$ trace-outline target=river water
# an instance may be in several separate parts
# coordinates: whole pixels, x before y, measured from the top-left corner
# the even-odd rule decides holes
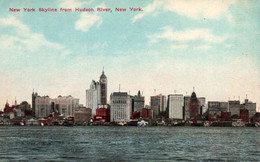
[[[0,161],[26,160],[35,161],[39,160],[56,161],[98,161],[102,160],[107,161],[154,161],[188,161],[192,160],[199,161],[260,161],[260,128],[238,128],[210,127],[208,128],[200,127],[112,127],[105,126],[69,127],[50,126],[48,127],[10,126],[12,127],[2,126],[0,129]]]

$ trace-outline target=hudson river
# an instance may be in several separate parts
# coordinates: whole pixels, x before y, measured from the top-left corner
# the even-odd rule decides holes
[[[52,126],[48,127],[10,126],[11,127],[2,126],[0,129],[0,161],[7,161],[19,160],[40,161],[44,160],[51,161],[55,160],[60,161],[87,161],[92,160],[97,161],[101,160],[124,161],[137,161],[135,160],[146,161],[156,160],[165,161],[186,161],[193,160],[200,161],[204,160],[209,161],[260,161],[260,128],[236,128],[212,127],[208,128],[200,127],[113,127],[92,126],[82,127],[59,127]]]

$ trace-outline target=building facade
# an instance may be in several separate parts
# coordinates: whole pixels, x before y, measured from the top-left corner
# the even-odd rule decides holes
[[[211,116],[221,116],[221,112],[228,112],[228,103],[226,102],[213,101],[209,101],[208,104],[208,114]]]
[[[166,100],[166,96],[165,96],[161,94],[160,94],[156,96],[151,96],[150,103],[151,108],[153,112],[153,118],[156,118],[161,112],[165,112],[166,110],[167,104]]]
[[[75,98],[70,95],[68,96],[59,96],[56,98],[51,101],[53,101],[55,105],[57,105],[59,113],[65,117],[73,116],[74,114],[74,108],[78,107],[79,105],[79,99]]]
[[[92,109],[84,107],[78,107],[74,109],[74,119],[75,125],[85,125],[89,123],[90,123],[90,121],[92,117]]]
[[[111,105],[110,112],[110,120],[113,122],[126,122],[130,120],[131,108],[131,99],[127,92],[115,92],[111,94],[110,99],[110,107]]]
[[[100,89],[99,82],[97,82],[93,80],[92,81],[89,89],[86,90],[86,106],[87,108],[91,108],[92,110],[92,114],[95,115],[96,111],[97,107],[98,109],[98,105],[100,102]]]
[[[107,103],[107,78],[105,74],[104,75],[104,71],[103,69],[102,74],[100,77],[100,82],[99,80],[100,86],[100,104],[102,105],[106,105]]]
[[[235,115],[239,116],[240,110],[241,105],[240,107],[240,101],[236,100],[232,100],[234,101],[228,101],[229,112],[231,112],[231,116]]]
[[[131,96],[132,104],[132,112],[138,112],[142,109],[144,108],[145,99],[144,96],[141,95],[140,91],[138,91],[138,94],[132,97]]]
[[[244,109],[244,108],[248,110],[249,112],[249,118],[252,118],[256,113],[256,103],[251,102],[247,99],[246,98],[244,102],[241,106],[241,108]]]
[[[182,94],[174,94],[172,95],[168,95],[168,106],[169,114],[169,118],[174,119],[183,119],[183,110],[184,102],[184,98]]]
[[[194,119],[198,118],[200,114],[199,113],[200,107],[200,103],[197,97],[195,92],[194,91],[191,95],[190,101],[189,104],[189,110],[188,108],[189,117],[190,119]]]
[[[43,118],[48,116],[50,113],[55,112],[56,112],[64,116],[64,117],[73,116],[74,114],[74,108],[78,107],[79,103],[79,99],[73,97],[69,95],[70,96],[58,96],[58,97],[53,99],[48,96],[40,96],[36,93],[37,95],[34,100],[35,100],[35,117],[39,118]]]
[[[36,92],[37,96],[35,98],[35,104],[34,102],[35,107],[34,109],[35,113],[35,117],[39,118],[43,118],[48,116],[52,111],[51,112],[51,107],[52,99],[48,97],[50,96],[39,96]]]

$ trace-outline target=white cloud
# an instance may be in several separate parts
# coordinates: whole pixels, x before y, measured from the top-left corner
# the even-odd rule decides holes
[[[150,4],[143,8],[143,13],[138,14],[135,16],[134,17],[132,20],[133,23],[137,21],[139,19],[140,19],[146,15],[155,11],[155,9],[156,9],[164,3],[161,1],[155,0],[154,2]]]
[[[76,30],[80,30],[84,32],[88,32],[88,31],[92,26],[96,24],[97,28],[98,27],[102,24],[103,20],[102,22],[102,17],[98,15],[98,13],[97,12],[93,13],[89,13],[85,12],[87,13],[82,13],[79,20],[77,20],[75,24],[75,28]],[[104,7],[106,7],[104,3],[105,2],[101,3],[98,7],[106,8]]]
[[[227,39],[227,35],[221,36],[219,36],[212,34],[211,30],[207,29],[187,29],[183,31],[173,31],[171,27],[167,26],[160,29],[164,31],[162,33],[156,34],[149,36],[148,37],[148,38],[159,39],[164,39],[174,41],[178,41],[182,42],[187,41],[202,40],[200,41],[219,43],[224,41]]]
[[[28,26],[24,25],[20,20],[13,16],[9,16],[11,17],[4,18],[0,18],[0,26],[4,27],[13,28],[16,34],[8,34],[10,35],[4,34],[0,34],[0,42],[1,50],[24,50],[33,52],[43,47],[47,47],[51,49],[61,50],[65,50],[65,49],[62,45],[48,41],[42,34],[36,33],[31,32]]]
[[[153,3],[149,4],[143,9],[143,13],[138,14],[132,19],[133,24],[136,20],[140,19],[146,15],[153,12],[158,9],[162,9],[163,11],[167,11],[174,12],[180,15],[188,17],[194,19],[199,19],[203,18],[208,19],[218,19],[224,16],[229,20],[232,20],[232,16],[229,10],[230,5],[235,2],[234,0],[230,1],[226,1],[220,0],[219,1],[213,0],[162,0],[154,0]]]
[[[79,20],[76,22],[75,27],[76,30],[80,30],[84,32],[87,32],[91,26],[94,26],[92,25],[97,24],[97,26],[101,25],[102,23],[102,18],[96,14],[82,13]]]
[[[207,50],[211,48],[211,46],[207,45],[201,45],[194,48],[197,50]]]
[[[171,45],[170,48],[173,49],[185,49],[189,46],[187,45]]]

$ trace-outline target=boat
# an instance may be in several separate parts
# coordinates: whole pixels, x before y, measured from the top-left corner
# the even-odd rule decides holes
[[[242,122],[242,119],[238,119],[237,121],[233,122],[232,123],[232,127],[244,127],[245,126],[245,122]]]
[[[138,122],[137,123],[138,126],[143,126],[141,127],[146,126],[149,125],[147,124],[149,123],[144,120],[142,120]]]
[[[124,126],[124,123],[122,122],[117,123],[118,126]]]

